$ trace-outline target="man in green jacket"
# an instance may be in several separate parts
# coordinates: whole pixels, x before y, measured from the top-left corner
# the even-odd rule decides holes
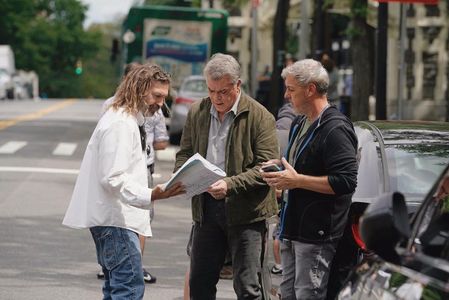
[[[277,206],[273,189],[269,188],[262,179],[259,170],[261,163],[270,159],[279,157],[279,150],[275,128],[275,119],[264,107],[241,91],[240,64],[231,56],[218,53],[212,56],[204,70],[209,93],[209,97],[194,103],[189,112],[181,140],[181,145],[176,157],[175,171],[193,154],[199,153],[209,161],[223,169],[227,173],[227,177],[212,184],[206,193],[192,197],[192,215],[194,223],[191,257],[190,284],[190,298],[196,300],[210,300],[216,298],[216,286],[227,249],[232,257],[234,288],[238,299],[268,299],[268,292],[264,285],[267,281],[264,265],[267,227],[266,220],[277,213]]]

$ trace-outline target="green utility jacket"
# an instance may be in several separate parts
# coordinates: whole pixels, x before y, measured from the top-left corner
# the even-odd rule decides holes
[[[261,105],[257,101],[242,93],[235,118],[229,130],[226,146],[225,163],[226,181],[228,188],[225,207],[228,226],[247,224],[273,217],[277,212],[277,205],[274,191],[262,180],[259,170],[261,163],[271,159],[279,158],[279,148],[276,134],[274,117]],[[208,97],[193,104],[188,114],[182,137],[180,151],[176,154],[175,172],[189,158],[197,152],[206,158],[210,121],[210,111],[212,103]],[[203,209],[203,195],[197,195],[192,198],[192,216],[194,221],[202,223]]]

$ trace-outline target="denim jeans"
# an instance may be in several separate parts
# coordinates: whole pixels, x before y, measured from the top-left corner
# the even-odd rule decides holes
[[[144,283],[139,239],[137,233],[124,228],[105,226],[97,226],[90,229],[96,248],[98,262],[102,267],[105,277],[103,289],[103,299],[107,300],[124,299],[142,299],[144,294]]]
[[[192,300],[211,300],[216,299],[216,285],[219,279],[219,274],[224,262],[226,254],[229,248],[232,259],[234,289],[239,300],[248,299],[267,299],[267,291],[264,287],[269,275],[266,271],[264,260],[265,255],[267,227],[265,221],[257,222],[250,224],[229,227],[226,223],[224,201],[208,198],[205,202],[203,223],[194,223],[191,253],[190,296]]]
[[[311,299],[326,299],[327,286],[331,264],[336,251],[336,243],[312,244],[302,243],[297,241],[281,240],[280,248],[283,271],[282,281],[280,287],[282,300]]]

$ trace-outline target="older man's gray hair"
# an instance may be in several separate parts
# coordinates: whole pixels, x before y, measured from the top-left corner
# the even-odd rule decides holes
[[[206,65],[203,73],[206,78],[207,79],[215,80],[219,80],[228,75],[234,85],[239,80],[241,75],[241,71],[240,66],[236,59],[230,55],[219,53],[215,53],[211,58]]]
[[[327,72],[320,62],[312,59],[305,59],[296,62],[288,67],[284,68],[281,75],[284,80],[288,75],[293,75],[299,85],[303,86],[313,82],[316,86],[318,94],[326,94],[328,89],[329,83],[329,77]]]

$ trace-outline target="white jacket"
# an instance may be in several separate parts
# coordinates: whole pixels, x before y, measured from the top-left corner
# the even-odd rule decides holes
[[[100,119],[87,146],[70,203],[63,221],[64,225],[75,228],[89,228],[95,226],[112,226],[125,228],[146,236],[152,236],[150,224],[149,210],[151,202],[151,189],[148,188],[146,158],[142,148],[138,124],[143,124],[144,118],[140,113],[137,117],[125,113],[123,109],[116,111],[111,107]]]

